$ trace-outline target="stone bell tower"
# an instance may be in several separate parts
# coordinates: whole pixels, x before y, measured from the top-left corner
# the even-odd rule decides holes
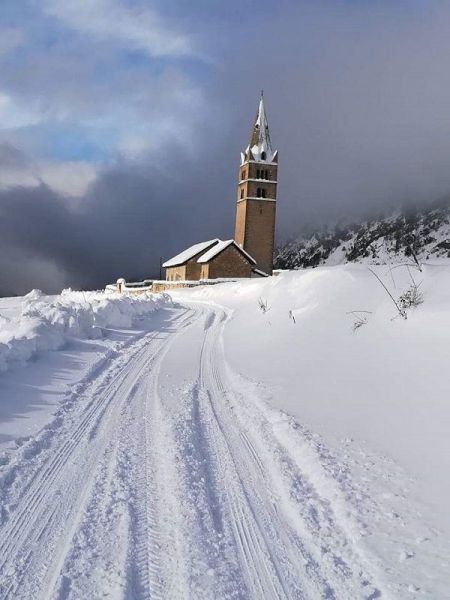
[[[250,142],[245,151],[241,155],[237,193],[237,199],[235,233],[235,241],[257,261],[257,268],[270,275],[272,274],[276,210],[278,151],[272,149],[265,109],[263,93],[261,93],[256,119],[252,131]]]

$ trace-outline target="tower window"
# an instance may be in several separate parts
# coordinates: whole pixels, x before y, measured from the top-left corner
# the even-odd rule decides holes
[[[261,188],[257,188],[257,197],[260,198],[261,196]]]
[[[266,153],[264,150],[261,154],[261,160],[266,160]]]
[[[257,171],[256,178],[259,179],[260,179],[260,175],[261,173],[260,169],[257,169]]]
[[[265,198],[266,198],[266,189],[262,189],[261,191],[262,193],[262,197]]]
[[[246,172],[247,171],[243,170],[241,176],[241,178],[243,181],[246,177]]]
[[[269,180],[269,172],[270,171],[266,170],[265,170],[264,174],[265,172],[264,178],[267,180]]]
[[[240,198],[242,199],[244,196],[244,190],[245,189],[241,188],[240,193]]]

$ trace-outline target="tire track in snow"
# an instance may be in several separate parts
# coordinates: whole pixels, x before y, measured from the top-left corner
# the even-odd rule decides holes
[[[152,458],[155,468],[155,484],[158,488],[160,531],[162,547],[170,550],[170,555],[161,564],[160,580],[163,599],[195,598],[196,600],[248,598],[245,579],[241,575],[235,547],[233,532],[226,505],[226,485],[217,455],[217,450],[211,440],[200,406],[202,402],[197,380],[201,345],[204,334],[202,310],[196,320],[196,326],[182,336],[160,365],[161,369],[156,378],[152,406],[152,413],[150,433],[155,444],[155,451]],[[184,375],[179,386],[171,381],[166,381],[168,374],[173,372],[180,359],[180,347],[183,362],[190,363],[189,369],[184,363]],[[185,358],[187,352],[192,360]]]
[[[86,444],[88,436],[97,425],[98,419],[102,417],[107,405],[122,392],[126,396],[124,388],[129,381],[125,378],[124,384],[123,373],[119,373],[108,386],[104,394],[99,400],[89,407],[77,425],[54,451],[50,459],[37,474],[26,494],[22,497],[18,510],[14,512],[1,534],[0,549],[1,560],[0,571],[7,570],[7,563],[15,562],[17,566],[20,565],[21,553],[21,548],[32,546],[44,535],[46,522],[45,513],[49,512],[54,501],[60,505],[58,497],[62,492],[58,489],[54,489],[54,484],[58,485],[58,477],[68,464],[70,458],[84,438]],[[12,582],[10,588],[5,587],[5,598],[13,591],[18,580]],[[144,354],[145,348],[140,347],[138,351],[138,359]],[[30,560],[27,553],[25,564]],[[135,370],[130,374],[134,378]]]
[[[111,430],[96,435],[96,429],[114,419],[116,409],[129,398],[137,379],[149,360],[149,353],[158,351],[159,347],[164,345],[166,338],[159,332],[147,335],[116,361],[116,365],[109,365],[103,377],[93,383],[86,391],[87,401],[79,415],[67,415],[68,424],[55,432],[56,439],[49,449],[42,454],[24,494],[18,498],[16,507],[11,508],[9,518],[0,530],[0,579],[3,598],[38,598],[43,579],[47,577],[52,568],[53,556],[62,550],[58,541],[62,540],[63,548],[68,532],[76,528],[77,516],[88,496],[95,464],[109,438],[106,434],[114,433],[114,422]],[[48,597],[48,591],[44,588],[42,597]]]
[[[76,403],[37,458],[31,474],[15,498],[12,494],[8,518],[0,530],[0,578],[2,598],[95,598],[105,593],[134,600],[227,599],[256,600],[378,598],[381,594],[371,558],[361,551],[331,467],[322,460],[301,428],[294,428],[285,415],[262,405],[253,384],[237,380],[226,364],[221,339],[228,315],[219,307],[193,305],[175,321],[176,333],[147,335],[116,358],[83,391],[84,402]],[[182,365],[181,373],[175,381],[167,378]]]
[[[258,407],[255,398],[247,399],[233,388],[236,384],[229,378],[220,341],[224,318],[207,332],[202,356],[201,380],[211,403],[215,416],[234,461],[248,505],[254,528],[260,533],[259,540],[268,549],[272,567],[287,597],[374,598],[381,596],[380,588],[375,584],[368,558],[351,549],[354,544],[353,531],[333,511],[334,497],[324,497],[319,494],[305,472],[300,471],[296,460],[273,433],[273,427]],[[315,469],[323,476],[321,463],[316,459]],[[253,578],[261,580],[264,574],[257,570]],[[279,597],[266,591],[264,597]],[[283,477],[273,478],[276,472],[283,473]],[[241,509],[246,511],[246,504],[241,502]],[[276,490],[278,498],[272,496],[272,490]],[[238,537],[242,540],[242,532],[238,530]],[[256,585],[253,597],[258,597]],[[243,524],[237,520],[237,529]],[[252,428],[249,424],[260,425]]]
[[[307,578],[297,576],[305,572],[295,556],[289,556],[285,551],[284,556],[278,555],[279,547],[276,536],[261,506],[257,505],[260,492],[254,482],[265,473],[263,465],[257,458],[258,474],[252,473],[252,483],[249,487],[246,483],[249,467],[242,444],[238,443],[237,453],[234,439],[224,421],[220,417],[217,402],[222,403],[220,396],[224,392],[221,383],[217,381],[215,369],[211,371],[213,352],[224,318],[208,331],[203,344],[200,372],[200,379],[205,390],[205,410],[209,410],[214,417],[209,421],[215,425],[212,432],[217,449],[222,447],[221,453],[223,468],[227,474],[226,485],[231,519],[234,527],[237,550],[241,557],[241,568],[246,579],[250,598],[298,598],[309,597],[310,588]],[[293,571],[297,571],[297,575],[292,577]],[[233,419],[233,415],[228,416]]]
[[[134,380],[131,396],[122,402],[118,426],[105,454],[99,461],[93,489],[86,507],[72,536],[72,540],[49,588],[56,587],[55,598],[76,597],[98,597],[105,594],[137,600],[141,598],[161,598],[161,545],[159,540],[158,517],[155,510],[160,492],[155,485],[152,463],[148,458],[152,456],[154,440],[148,437],[151,396],[159,364],[179,334],[191,324],[192,310],[189,317],[181,321],[175,334],[149,352],[145,363]],[[123,520],[127,523],[120,540],[116,534]],[[120,563],[117,559],[117,550],[125,547],[125,555]],[[90,564],[95,564],[95,577],[91,571]]]

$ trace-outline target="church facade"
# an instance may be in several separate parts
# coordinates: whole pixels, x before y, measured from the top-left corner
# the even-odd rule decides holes
[[[261,94],[256,117],[248,146],[241,154],[237,191],[235,228],[234,239],[226,240],[214,239],[191,246],[163,264],[167,281],[193,281],[203,279],[240,278],[272,275],[276,212],[278,159],[278,151],[272,148],[263,95]]]

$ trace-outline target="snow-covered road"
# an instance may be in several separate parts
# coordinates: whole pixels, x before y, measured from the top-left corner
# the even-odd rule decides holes
[[[345,498],[352,490],[346,474],[322,445],[287,416],[259,401],[257,384],[240,379],[226,364],[221,337],[228,318],[225,308],[195,302],[186,307],[170,307],[160,311],[158,328],[134,339],[85,381],[74,396],[62,405],[52,422],[40,434],[23,445],[3,470],[2,524],[0,530],[0,594],[3,599],[94,598],[221,598],[377,598],[385,594],[376,561],[360,546],[359,522],[351,517]]]

